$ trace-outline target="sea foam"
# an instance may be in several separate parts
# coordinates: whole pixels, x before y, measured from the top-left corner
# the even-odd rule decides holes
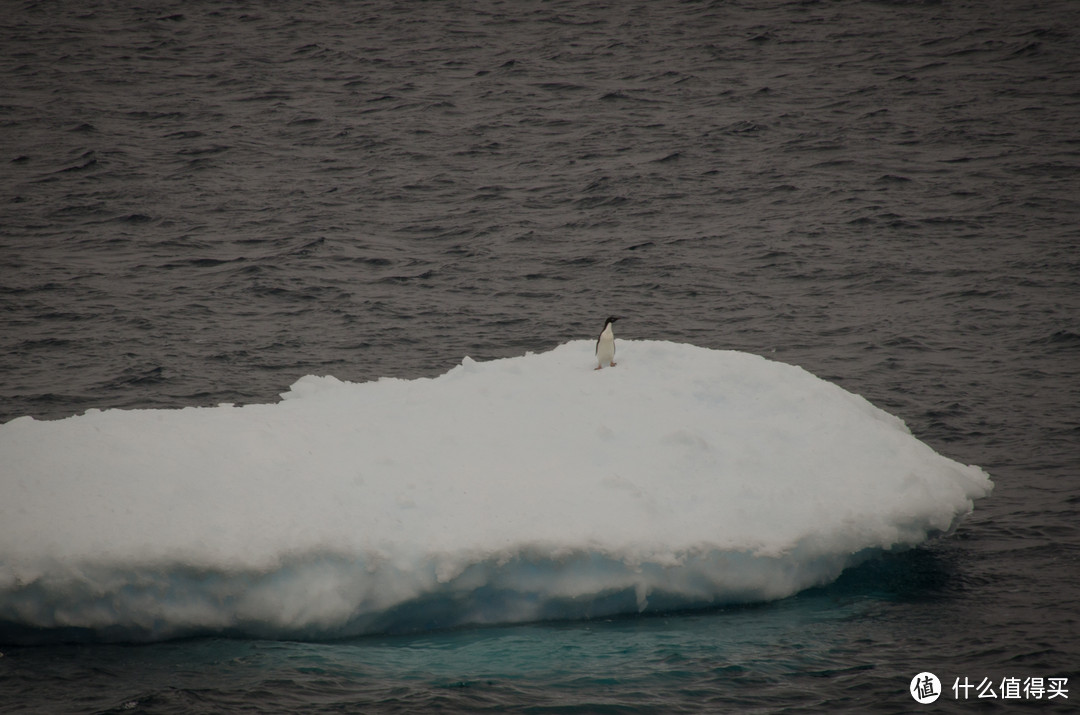
[[[984,471],[943,457],[912,436],[902,421],[800,368],[748,354],[656,341],[619,341],[619,366],[594,372],[591,341],[574,341],[544,353],[480,363],[468,358],[439,378],[346,383],[331,377],[303,377],[275,404],[168,410],[105,410],[50,422],[23,417],[0,426],[0,641],[49,636],[144,640],[211,632],[289,638],[333,638],[365,633],[556,618],[580,618],[777,599],[835,579],[843,569],[878,551],[911,546],[952,529],[993,486]]]

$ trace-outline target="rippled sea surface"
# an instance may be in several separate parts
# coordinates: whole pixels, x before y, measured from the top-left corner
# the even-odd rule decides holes
[[[534,712],[911,711],[908,683],[920,671],[936,672],[946,690],[935,711],[969,712],[988,703],[954,698],[953,678],[1069,678],[1069,698],[1025,702],[1033,712],[1070,710],[1080,698],[1080,222],[1080,4],[1069,2],[740,1],[649,3],[582,2],[152,2],[11,2],[0,33],[0,417],[63,418],[92,407],[169,407],[274,401],[297,377],[321,373],[352,381],[438,375],[462,360],[514,356],[596,334],[607,314],[624,315],[619,336],[748,351],[802,366],[903,418],[917,436],[945,455],[989,470],[997,489],[951,537],[852,569],[836,583],[772,604],[665,616],[479,629],[323,643],[214,639],[143,645],[0,646],[0,712],[383,712],[514,710]]]

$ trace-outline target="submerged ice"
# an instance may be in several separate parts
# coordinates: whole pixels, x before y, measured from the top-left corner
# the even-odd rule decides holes
[[[0,639],[55,631],[118,639],[151,639],[210,632],[309,638],[469,624],[583,617],[781,598],[836,578],[844,568],[877,551],[910,546],[951,529],[993,485],[982,470],[946,459],[912,436],[900,420],[799,368],[747,354],[655,341],[621,341],[619,367],[594,372],[593,341],[574,341],[545,353],[481,363],[468,359],[439,378],[348,383],[329,377],[304,377],[275,404],[170,410],[107,410],[51,422],[20,418],[0,427]]]

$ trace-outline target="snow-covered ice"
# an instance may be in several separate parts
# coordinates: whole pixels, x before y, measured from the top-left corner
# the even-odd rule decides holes
[[[983,470],[944,458],[912,436],[900,420],[799,368],[753,355],[658,341],[619,341],[619,367],[594,372],[593,341],[583,339],[544,353],[480,363],[469,359],[438,378],[347,383],[331,377],[303,377],[275,404],[168,410],[106,410],[52,422],[20,417],[0,427],[0,625],[3,630],[82,628],[93,637],[148,639],[207,632],[309,638],[469,624],[583,617],[781,598],[836,578],[844,568],[880,550],[911,546],[951,529],[993,485]]]

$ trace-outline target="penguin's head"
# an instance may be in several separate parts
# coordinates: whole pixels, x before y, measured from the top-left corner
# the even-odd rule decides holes
[[[612,316],[607,318],[605,322],[605,328],[610,324],[620,319],[620,317],[616,316]]]

